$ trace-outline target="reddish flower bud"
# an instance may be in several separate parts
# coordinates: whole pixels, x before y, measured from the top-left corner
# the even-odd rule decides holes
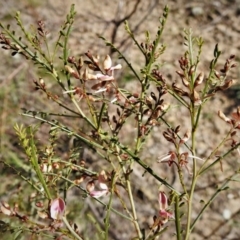
[[[189,129],[184,135],[184,136],[180,141],[180,143],[184,143],[187,142],[191,135],[191,131]]]
[[[164,210],[168,208],[168,200],[166,194],[164,192],[160,191],[159,194],[158,200],[159,204],[159,210]]]

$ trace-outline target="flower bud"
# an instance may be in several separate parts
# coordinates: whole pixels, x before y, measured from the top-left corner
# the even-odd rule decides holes
[[[191,135],[191,131],[188,129],[186,133],[185,132],[184,136],[180,141],[180,143],[184,143],[188,141]]]
[[[195,105],[200,105],[202,102],[200,97],[197,91],[195,89],[193,93],[193,98]]]
[[[0,207],[0,212],[1,212],[6,215],[9,216],[13,213],[12,212],[8,203],[2,202],[1,206]]]
[[[67,65],[65,65],[65,69],[68,73],[73,74],[75,72],[74,69]]]
[[[84,181],[85,177],[81,177],[79,178],[74,180],[74,182],[77,186],[78,185]]]
[[[41,218],[42,219],[47,219],[48,217],[47,213],[42,211],[37,211],[37,216]]]
[[[105,71],[109,70],[110,69],[112,65],[112,61],[109,55],[107,55],[104,60],[103,63],[103,67]]]
[[[184,74],[180,71],[176,71],[176,72],[182,79],[184,76]]]
[[[189,83],[185,77],[180,78],[182,79],[182,82],[185,87],[189,87]]]
[[[44,206],[43,203],[44,202],[37,202],[36,201],[35,206],[41,208]]]
[[[168,201],[167,197],[164,192],[160,191],[159,194],[158,200],[159,204],[159,208],[160,210],[164,210],[168,208]]]
[[[81,78],[80,77],[79,75],[74,69],[67,65],[65,65],[65,69],[69,74],[70,72],[70,75],[77,79]]]
[[[45,86],[45,83],[44,79],[40,78],[39,81],[39,83],[43,86]]]
[[[52,168],[55,169],[59,169],[60,167],[59,163],[55,162],[52,164]]]
[[[231,119],[226,117],[224,113],[220,110],[218,112],[218,116],[223,120],[228,123],[231,123]]]
[[[92,192],[95,188],[95,186],[94,181],[90,181],[89,183],[88,181],[86,188],[88,192]]]

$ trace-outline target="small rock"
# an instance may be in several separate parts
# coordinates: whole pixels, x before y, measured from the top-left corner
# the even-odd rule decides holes
[[[203,8],[201,7],[193,7],[191,10],[191,11],[193,15],[194,16],[198,16],[203,15]]]

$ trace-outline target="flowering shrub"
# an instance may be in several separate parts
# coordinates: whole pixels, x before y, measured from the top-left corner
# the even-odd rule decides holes
[[[9,27],[1,24],[0,45],[14,55],[19,54],[24,59],[28,59],[51,76],[58,85],[58,90],[51,88],[46,73],[33,81],[36,91],[44,93],[52,104],[56,103],[59,108],[54,112],[24,110],[23,115],[32,118],[43,125],[49,126],[49,142],[43,151],[37,143],[35,135],[40,126],[28,126],[16,125],[15,130],[26,156],[26,160],[29,167],[30,177],[26,177],[24,172],[19,171],[4,160],[5,166],[11,169],[28,184],[32,187],[32,194],[28,201],[37,208],[26,209],[25,214],[21,214],[17,206],[10,206],[6,201],[1,204],[1,214],[5,219],[16,218],[23,222],[16,227],[4,219],[1,224],[5,230],[17,234],[31,234],[32,236],[49,237],[54,233],[57,239],[108,239],[113,228],[111,215],[117,215],[132,224],[132,239],[155,239],[172,225],[176,239],[190,239],[196,225],[207,208],[220,192],[226,190],[230,182],[235,180],[239,170],[228,176],[203,205],[193,217],[195,190],[199,177],[219,163],[222,169],[222,160],[228,157],[230,153],[237,152],[240,142],[237,135],[240,128],[240,112],[239,107],[229,118],[219,109],[218,116],[229,125],[229,131],[209,155],[198,157],[197,152],[197,131],[205,103],[230,87],[235,82],[228,78],[229,71],[236,66],[234,62],[235,56],[231,55],[219,72],[217,68],[217,62],[221,53],[216,45],[208,73],[199,72],[198,67],[203,44],[203,39],[193,37],[191,31],[185,31],[185,43],[187,50],[179,60],[179,68],[176,72],[179,78],[178,82],[169,82],[160,71],[157,61],[164,52],[165,46],[159,45],[168,15],[168,7],[164,9],[156,36],[152,41],[147,31],[145,42],[139,43],[126,22],[125,29],[146,60],[139,72],[114,45],[102,37],[108,47],[117,52],[134,76],[134,80],[141,91],[131,91],[121,87],[114,71],[122,71],[123,66],[117,63],[108,55],[101,58],[90,51],[86,52],[84,56],[70,56],[68,46],[68,42],[75,14],[74,5],[60,30],[52,52],[47,40],[48,32],[43,21],[38,22],[34,33],[27,32],[18,12],[15,18],[23,36],[16,37],[14,32]],[[159,126],[164,139],[169,142],[168,154],[152,161],[160,162],[159,169],[167,162],[169,168],[176,167],[179,184],[175,186],[159,175],[141,156],[141,151],[149,151],[143,145],[152,132],[155,126]],[[132,185],[133,179],[131,174],[140,166],[144,175],[147,174],[157,182],[150,188],[159,204],[152,215],[147,227],[143,227],[142,219],[139,219],[135,203],[136,199]],[[105,207],[104,217],[100,219],[91,215],[87,220],[87,226],[94,222],[96,226],[92,235],[87,235],[85,228],[81,228],[80,213],[70,209],[74,202],[74,189],[78,189],[82,195],[78,199],[78,203],[93,200],[92,204],[98,203]],[[171,124],[167,117],[170,113],[171,105],[165,102],[165,96],[171,97],[189,112],[190,128],[185,132],[181,132],[181,126]],[[74,145],[70,151],[66,161],[56,150],[57,137],[60,131],[74,138]],[[98,168],[87,166],[86,159],[82,159],[80,152],[84,144],[98,155]],[[129,133],[133,139],[130,143],[126,141],[128,133],[125,127],[129,123],[133,133]],[[76,130],[67,119],[79,119],[79,125]],[[56,61],[56,54],[60,54],[61,64]],[[116,207],[116,201],[120,202],[121,209]],[[33,217],[32,211],[36,212],[38,217]],[[191,179],[186,181],[186,176]],[[71,213],[75,218],[70,218]]]

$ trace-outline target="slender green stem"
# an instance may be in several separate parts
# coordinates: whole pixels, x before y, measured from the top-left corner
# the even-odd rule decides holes
[[[107,212],[104,220],[105,224],[105,240],[108,240],[109,235],[110,219],[111,209],[112,205],[114,190],[115,178],[115,174],[112,178],[111,183],[111,187],[110,196],[107,206]]]
[[[176,194],[174,199],[175,201],[175,224],[176,228],[177,240],[181,240],[182,238],[181,231],[180,216],[179,201],[179,196],[177,195]]]
[[[218,146],[214,148],[214,149],[206,159],[204,162],[204,163],[199,170],[198,173],[200,175],[208,162],[215,154],[218,150],[219,152],[220,147],[228,140],[230,135],[231,135],[232,131],[232,129],[230,129],[228,133],[226,135],[218,145]],[[211,163],[209,166],[213,166]]]
[[[240,142],[238,143],[230,149],[224,154],[220,156],[212,163],[206,167],[202,169],[201,167],[201,171],[198,172],[198,175],[201,175],[206,172],[210,169],[216,164],[227,156],[235,150],[240,146]]]
[[[197,180],[197,174],[196,163],[196,159],[193,158],[193,168],[192,177],[192,181],[190,189],[190,193],[187,195],[189,196],[188,203],[187,220],[186,233],[185,240],[188,240],[190,237],[191,232],[190,228],[191,224],[192,211],[193,197],[196,184]],[[190,112],[191,117],[192,135],[192,147],[191,152],[192,150],[192,155],[195,156],[195,141],[196,127],[197,127],[195,124],[195,107],[194,100],[191,101]]]
[[[89,194],[84,188],[77,184],[73,181],[61,175],[60,175],[53,173],[43,173],[46,175],[54,176],[58,178],[60,178],[78,188],[84,193],[89,196]],[[125,215],[115,209],[111,207],[109,209],[113,212],[125,219],[130,220],[128,221],[132,221],[132,219]],[[91,198],[93,199],[97,202],[104,206],[106,208],[107,208],[107,204],[103,203],[100,199],[92,197]]]
[[[178,164],[177,169],[178,167],[178,172],[180,183],[183,189],[184,193],[188,196],[188,194],[183,178],[183,174],[182,169]]]
[[[166,88],[169,94],[173,97],[180,103],[182,104],[180,105],[187,107],[185,108],[189,108],[189,105],[187,101],[182,97],[177,94],[171,89],[171,85],[168,85],[168,83]],[[151,80],[155,82],[157,86],[160,86],[158,85],[163,86],[150,74],[147,76],[152,79]]]
[[[71,30],[74,20],[74,17],[76,13],[74,10],[74,4],[71,5],[70,13],[67,17],[67,20],[65,25],[67,29],[65,34],[64,35],[63,53],[64,66],[65,65],[67,64],[68,53],[68,49],[67,46],[69,37]]]
[[[33,134],[32,136],[32,131],[30,130],[30,139],[31,155],[31,161],[34,169],[38,177],[40,182],[41,182],[43,188],[48,199],[51,199],[51,195],[47,185],[43,176],[42,171],[41,171],[38,163],[38,159],[36,151],[36,147],[34,143]]]
[[[201,210],[199,214],[198,214],[196,218],[191,225],[190,230],[191,232],[195,226],[197,222],[200,218],[206,209],[214,200],[218,195],[219,194],[226,189],[230,181],[233,181],[236,176],[239,175],[239,172],[238,172],[236,173],[232,176],[227,179],[222,185],[221,187],[216,190],[216,191],[206,204],[204,206]]]
[[[193,52],[194,52],[193,49],[193,42],[192,31],[191,29],[189,30],[187,36],[188,34],[188,45],[190,57],[189,55],[190,64],[190,68],[193,64],[194,59]],[[193,82],[192,85],[193,87]]]
[[[107,104],[103,102],[101,108],[97,123],[97,130],[99,130],[101,126],[102,118],[106,105]]]
[[[19,27],[20,27],[25,36],[27,40],[37,52],[39,52],[41,56],[45,59],[48,64],[51,65],[51,62],[49,58],[50,56],[48,46],[46,39],[46,37],[44,37],[44,41],[47,48],[48,53],[48,57],[47,57],[45,53],[42,50],[40,40],[37,40],[40,42],[35,43],[33,39],[35,39],[35,34],[33,37],[30,33],[26,32],[26,31],[21,21],[20,17],[20,13],[18,12],[17,11],[15,18]],[[18,42],[20,42],[19,40]],[[36,36],[37,38],[37,35]]]
[[[41,65],[47,69],[47,70],[51,72],[51,67],[49,66],[44,62],[30,50],[29,49],[29,48],[20,41],[13,35],[11,31],[10,31],[1,24],[0,23],[0,27],[3,28],[3,29],[6,33],[14,42],[15,43],[25,52],[35,61],[36,61]]]
[[[71,226],[66,218],[67,217],[63,217],[62,219],[68,229],[75,238],[79,240],[83,240],[74,230]]]
[[[144,80],[141,81],[141,90],[140,99],[141,99],[139,107],[138,116],[137,114],[138,122],[138,133],[135,150],[135,154],[136,154],[140,151],[142,139],[142,129],[141,130],[143,124],[142,120],[143,116],[143,104],[145,99],[146,93],[149,83],[150,79],[149,77],[152,66],[156,59],[154,58],[156,57],[155,54],[163,32],[167,17],[168,13],[168,9],[169,8],[165,7],[164,12],[164,17],[161,21],[161,25],[158,30],[156,39],[154,40],[153,44],[153,48],[151,52],[150,58],[148,62],[146,62],[146,67],[145,76]]]
[[[140,45],[136,39],[129,26],[128,21],[125,21],[125,29],[128,33],[138,48],[142,53],[145,57],[145,53]]]
[[[137,162],[139,165],[143,167],[143,169],[151,175],[160,182],[168,188],[174,191],[176,194],[181,195],[181,193],[179,192],[174,188],[167,182],[163,179],[159,177],[159,175],[154,172],[152,168],[151,168],[138,157],[127,148],[122,145],[119,146],[119,147],[130,156],[131,156],[133,160]]]
[[[132,211],[132,215],[133,219],[132,219],[134,226],[140,240],[142,237],[142,235],[141,230],[138,223],[134,200],[132,192],[131,181],[129,179],[130,175],[126,170],[123,164],[122,165],[122,160],[119,155],[117,157],[121,166],[122,166],[122,169],[125,175],[127,191],[131,207]],[[117,152],[119,152],[119,148],[117,146]]]
[[[42,194],[43,194],[42,189],[34,183],[33,182],[29,180],[29,178],[24,177],[19,171],[6,162],[1,160],[0,159],[0,163],[2,163],[8,167],[12,170],[21,178],[25,181],[31,186],[38,192]]]
[[[72,131],[66,127],[58,124],[54,122],[47,120],[38,116],[33,115],[25,113],[24,113],[21,115],[29,117],[34,118],[42,122],[44,122],[50,125],[60,129],[65,132],[76,137],[89,145],[105,151],[106,151],[106,148],[91,139],[88,139],[87,136],[81,135],[76,133]],[[124,145],[120,144],[119,145],[120,149],[124,152],[128,154],[129,154],[129,156],[146,170],[146,172],[147,172],[164,185],[168,188],[172,190],[176,193],[180,195],[180,193],[167,182],[164,179],[160,178],[158,174],[154,172],[152,168],[151,168],[141,160],[132,152],[126,147]],[[108,148],[108,150],[110,153],[114,153],[115,152],[111,152]]]
[[[191,188],[190,190],[188,202],[188,205],[187,220],[186,233],[185,240],[188,240],[190,238],[191,230],[191,224],[192,210],[193,198],[195,187],[197,181],[197,177],[193,177],[192,180]],[[196,161],[195,159],[194,161]]]
[[[190,237],[191,231],[190,227],[191,225],[193,197],[196,184],[197,180],[197,172],[196,159],[193,158],[193,164],[192,181],[190,189],[190,193],[188,195],[189,199],[188,200],[187,223],[186,230],[186,234],[185,239],[188,240]],[[191,128],[192,142],[191,151],[193,156],[195,156],[196,132],[198,124],[199,118],[198,114],[197,114],[196,113],[195,100],[191,99],[190,107],[189,109],[191,120],[191,124],[192,130]],[[189,55],[190,61],[190,66],[191,68],[194,63],[193,54],[193,49],[191,31],[189,33],[188,41],[189,51],[190,57]],[[192,95],[194,91],[194,75],[192,72],[191,76],[190,91]],[[197,118],[196,119],[196,114],[197,116]]]
[[[137,215],[135,207],[135,205],[133,197],[131,183],[129,179],[129,174],[128,174],[126,182],[127,186],[127,190],[130,202],[133,215],[133,222],[139,238],[140,240],[142,237],[142,235],[141,230],[138,223]]]
[[[92,123],[88,117],[86,117],[86,116],[83,112],[79,105],[74,97],[71,98],[71,99],[74,104],[78,110],[82,117],[92,128],[96,130],[96,126]]]

